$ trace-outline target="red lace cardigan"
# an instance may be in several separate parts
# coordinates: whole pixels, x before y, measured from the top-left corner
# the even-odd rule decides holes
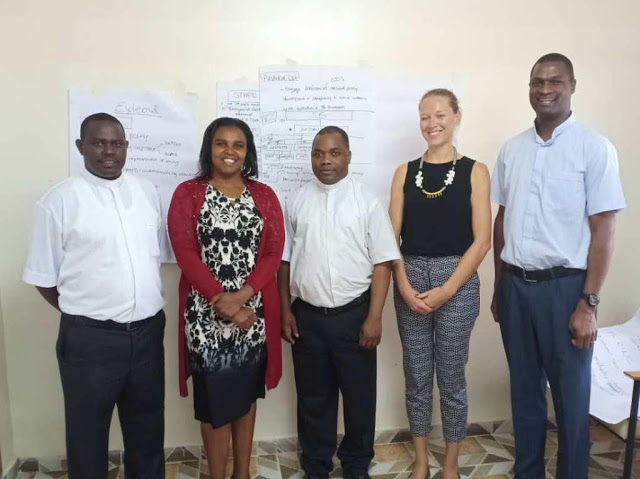
[[[168,229],[171,242],[177,262],[182,271],[179,286],[179,316],[178,320],[179,380],[181,396],[188,396],[187,380],[190,375],[185,333],[185,312],[187,296],[192,286],[205,298],[212,298],[223,291],[222,285],[214,278],[206,264],[202,261],[197,232],[197,222],[205,197],[207,182],[203,180],[189,180],[179,185],[173,195],[168,213]],[[273,190],[265,184],[251,180],[246,180],[246,184],[264,221],[256,266],[253,272],[247,277],[246,282],[256,291],[262,291],[267,350],[266,385],[268,389],[276,388],[282,373],[282,365],[280,331],[280,310],[279,295],[276,282],[276,274],[281,261],[284,244],[284,227],[282,211],[277,197]]]

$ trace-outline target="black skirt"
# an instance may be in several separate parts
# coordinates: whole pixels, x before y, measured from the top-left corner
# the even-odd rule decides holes
[[[265,398],[266,353],[264,344],[261,360],[244,365],[240,368],[225,368],[215,371],[200,370],[192,373],[193,385],[193,394],[195,419],[201,422],[208,423],[217,428],[233,422],[248,413],[253,403],[259,398]]]

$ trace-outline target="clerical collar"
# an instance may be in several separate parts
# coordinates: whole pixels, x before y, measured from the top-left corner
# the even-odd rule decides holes
[[[83,169],[80,175],[87,181],[92,184],[98,186],[114,189],[115,188],[119,188],[122,184],[126,175],[126,174],[123,170],[118,178],[111,180],[105,179],[97,176],[85,169]]]
[[[344,178],[333,184],[328,185],[323,183],[319,180],[315,178],[314,177],[316,185],[320,191],[324,191],[327,192],[335,190],[348,183],[348,179],[350,178],[350,174],[347,174]]]
[[[545,142],[539,135],[536,128],[534,120],[534,130],[536,142],[542,145],[549,146],[553,144],[557,137],[568,129],[575,124],[576,120],[574,113],[571,111],[569,117],[562,123],[555,128],[550,139]]]

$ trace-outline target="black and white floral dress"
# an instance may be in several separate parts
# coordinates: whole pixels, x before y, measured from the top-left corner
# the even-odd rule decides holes
[[[210,303],[210,298],[203,298],[193,287],[188,296],[185,314],[185,324],[190,370],[193,375],[195,416],[197,420],[219,427],[235,420],[247,413],[255,400],[265,394],[264,386],[266,358],[266,339],[262,295],[258,291],[247,304],[256,314],[257,320],[249,329],[241,329],[233,323],[217,316]],[[227,292],[238,291],[244,284],[246,279],[255,268],[263,225],[263,221],[248,188],[237,198],[228,198],[209,184],[197,223],[197,229],[201,258],[216,279]]]

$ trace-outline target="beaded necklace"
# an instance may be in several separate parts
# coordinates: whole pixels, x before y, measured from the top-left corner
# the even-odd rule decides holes
[[[427,198],[432,198],[441,197],[448,186],[452,184],[454,180],[455,176],[455,170],[457,159],[457,151],[455,147],[453,149],[453,163],[451,169],[447,172],[443,187],[437,191],[433,192],[426,191],[423,187],[423,169],[424,159],[428,154],[428,149],[426,154],[421,157],[419,166],[418,171],[415,177],[415,181],[416,187],[418,187]]]

